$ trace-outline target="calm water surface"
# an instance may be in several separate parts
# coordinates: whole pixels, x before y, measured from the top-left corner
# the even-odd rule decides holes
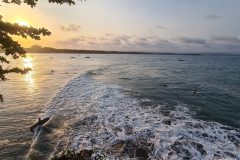
[[[187,157],[210,159],[218,157],[234,159],[239,158],[240,144],[240,135],[237,131],[240,127],[240,56],[223,56],[205,55],[199,56],[187,55],[93,55],[71,54],[29,54],[27,58],[21,60],[18,65],[25,67],[31,67],[32,71],[26,75],[8,75],[9,80],[4,82],[0,81],[0,91],[4,96],[4,103],[0,103],[0,159],[24,159],[35,158],[48,159],[54,152],[58,152],[68,148],[73,148],[77,150],[85,148],[94,148],[103,154],[107,148],[110,148],[120,140],[145,145],[138,137],[146,137],[146,141],[154,146],[149,152],[150,158],[160,157],[164,159],[174,159],[176,155],[183,159]],[[33,139],[33,135],[28,128],[35,122],[38,117],[50,117],[50,122],[40,132],[37,138]],[[206,152],[191,149],[194,143],[200,143]],[[123,155],[118,152],[118,157],[131,158],[131,154]],[[177,151],[185,148],[186,153],[179,155]],[[196,87],[197,95],[193,96],[193,91]],[[114,159],[117,153],[108,156]],[[221,145],[225,145],[225,149],[221,149]],[[86,56],[92,57],[87,60]]]

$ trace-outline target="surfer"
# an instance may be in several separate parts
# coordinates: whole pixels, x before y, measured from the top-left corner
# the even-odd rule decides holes
[[[194,97],[197,93],[197,89],[195,88],[193,92]]]
[[[3,96],[4,95],[0,94],[0,101],[3,102]]]
[[[164,88],[168,87],[168,84],[163,84],[163,86]]]
[[[38,122],[37,122],[30,127],[30,131],[33,132],[34,132],[34,129],[38,127],[40,127],[46,123],[49,119],[49,117],[45,118],[42,118],[44,119],[38,118]]]

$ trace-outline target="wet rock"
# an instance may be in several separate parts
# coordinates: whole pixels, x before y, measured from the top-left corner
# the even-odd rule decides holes
[[[144,160],[149,158],[149,155],[150,151],[146,144],[142,144],[136,141],[131,139],[132,140],[116,140],[114,143],[114,145],[112,145],[111,150],[112,153],[118,154],[118,156],[128,157],[131,158],[135,158],[139,160]]]
[[[170,156],[174,155],[173,151],[172,151],[168,153],[168,156]]]
[[[84,149],[85,150],[81,150],[77,155],[77,159],[80,160],[80,159],[85,160],[91,160],[91,155],[92,157],[93,151],[92,150],[88,150]]]
[[[240,142],[240,140],[239,140],[233,135],[229,135],[227,136],[228,140],[229,140],[235,144],[235,146],[239,146]]]
[[[93,144],[96,144],[97,142],[98,141],[94,138],[93,138],[89,141]]]
[[[153,103],[150,101],[142,101],[141,104],[141,106],[152,106]]]
[[[171,149],[177,153],[177,154],[182,156],[182,159],[189,160],[193,157],[192,156],[190,152],[182,146],[184,145],[182,142],[176,141],[175,140],[174,144],[171,145]]]
[[[197,123],[193,124],[193,127],[199,129],[204,129],[204,128],[201,124]]]
[[[138,148],[137,144],[130,140],[129,140],[125,142],[125,145],[123,153],[129,156],[129,158],[134,158],[135,154],[135,150]]]
[[[112,129],[114,130],[112,131],[117,132],[122,132],[122,128],[118,127],[116,127]]]
[[[117,154],[117,153],[121,154],[124,150],[125,144],[126,146],[125,141],[121,140],[116,140],[112,146],[111,147],[111,152]]]
[[[170,112],[171,111],[161,111],[161,114],[164,116],[169,116]]]
[[[89,116],[91,117],[87,117],[83,119],[80,123],[80,125],[84,125],[82,126],[87,125],[92,125],[94,121],[96,121],[98,117],[96,116]]]
[[[169,125],[171,125],[172,122],[171,119],[165,118],[163,118],[161,122],[164,124]]]
[[[201,153],[201,155],[207,155],[207,153],[203,148],[205,147],[201,144],[196,142],[191,142],[191,144],[195,149]]]
[[[214,159],[222,159],[224,158],[220,155],[216,153],[214,155]]]
[[[133,132],[133,126],[126,125],[127,126],[124,126],[126,136],[127,135],[131,135]]]
[[[202,136],[205,137],[209,137],[207,133],[202,133]]]
[[[229,130],[227,131],[233,130],[233,128],[225,126],[221,126],[220,129]]]
[[[235,159],[236,158],[238,157],[234,154],[229,152],[225,152],[226,155],[230,157]]]
[[[149,158],[148,154],[148,150],[144,148],[137,148],[135,152],[135,157],[139,159],[148,159]]]
[[[60,155],[56,155],[50,159],[53,160],[91,160],[91,159],[93,152],[92,150],[88,150],[85,149],[81,150],[81,151],[77,153],[74,151],[68,150],[64,153],[63,153]]]

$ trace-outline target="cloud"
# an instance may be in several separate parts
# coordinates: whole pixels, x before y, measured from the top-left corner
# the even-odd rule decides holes
[[[159,29],[166,29],[166,27],[161,25],[156,25],[156,28]]]
[[[207,43],[207,41],[205,39],[197,38],[181,37],[180,37],[176,39],[178,41],[182,43],[189,44],[206,45]]]
[[[81,26],[79,25],[71,24],[67,26],[61,26],[60,28],[64,31],[68,31],[71,32],[69,31],[75,32],[79,31],[80,28],[81,30]]]
[[[221,18],[221,17],[215,14],[210,14],[206,16],[205,17],[205,18],[211,20],[215,20]]]
[[[142,51],[147,51],[147,49],[158,51],[166,48],[168,48],[173,45],[167,40],[162,39],[156,36],[149,36],[145,37],[141,36],[124,35],[118,35],[108,34],[100,37],[84,36],[78,36],[74,37],[64,40],[58,41],[56,42],[58,46],[61,46],[61,48],[77,48],[94,49],[114,50],[118,50],[137,51],[135,50]]]
[[[85,43],[86,41],[86,37],[84,36],[78,36],[76,37],[70,38],[66,40],[62,40],[56,41],[57,44],[61,46],[61,48],[67,47],[68,49],[68,47],[72,48],[76,48],[76,47],[81,45]]]
[[[133,51],[142,51],[165,52],[184,52],[182,53],[189,52],[235,52],[240,51],[240,39],[237,37],[226,37],[220,36],[212,37],[208,39],[187,37],[178,37],[174,39],[167,40],[155,35],[154,36],[148,35],[150,36],[122,35],[110,34],[111,36],[105,34],[105,35],[97,37],[91,36],[85,35],[87,36],[78,36],[70,38],[65,40],[57,41],[57,46],[60,48],[88,49],[105,50],[110,50]]]
[[[106,32],[105,36],[111,37],[115,35],[111,33],[107,33]]]
[[[232,37],[228,36],[230,37],[226,36],[216,36],[218,37],[213,37],[210,39],[216,42],[232,44],[239,44],[240,46],[240,38],[236,37]]]

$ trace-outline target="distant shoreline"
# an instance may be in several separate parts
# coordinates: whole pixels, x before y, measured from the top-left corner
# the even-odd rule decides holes
[[[198,53],[180,53],[162,52],[149,52],[131,51],[113,51],[95,50],[86,50],[68,49],[59,49],[47,47],[34,46],[30,48],[26,48],[27,53],[50,53],[57,54],[61,53],[68,54],[151,54],[168,55],[202,55]]]
[[[60,49],[48,47],[34,46],[30,47],[32,48],[25,48],[26,52],[32,54],[38,53],[39,54],[50,54],[48,53],[57,54],[122,54],[126,55],[129,54],[148,55],[190,55],[194,56],[209,55],[220,55],[235,56],[239,56],[240,54],[240,53],[234,53],[216,52],[212,52],[194,53],[187,53],[181,52],[177,53],[169,52],[153,52],[129,51],[113,51],[95,50],[87,50],[69,49]],[[1,50],[0,48],[0,53],[5,53]]]
[[[94,51],[90,52],[86,51],[84,53],[84,51],[82,52],[26,52],[29,54],[110,54],[108,55],[117,54],[121,54],[126,55],[130,54],[141,55],[187,55],[200,56],[203,54],[195,54],[179,53],[160,53],[144,52],[125,52],[109,51]]]

